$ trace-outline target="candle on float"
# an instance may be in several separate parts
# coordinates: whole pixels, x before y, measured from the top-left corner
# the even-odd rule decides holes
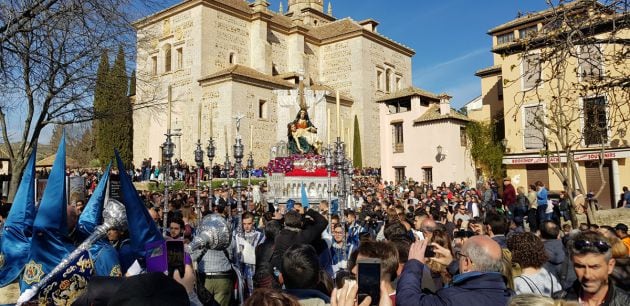
[[[340,97],[338,89],[336,92],[336,107],[337,115],[336,113],[337,125],[337,138],[339,138],[341,134],[340,115]]]
[[[210,102],[209,107],[209,129],[210,137],[211,139],[213,135],[213,131],[212,112],[212,106]]]
[[[167,95],[168,103],[168,109],[167,126],[167,130],[170,131],[171,129],[171,122],[172,104],[172,88],[169,84],[168,89],[168,97]]]
[[[226,154],[227,156],[228,148],[229,148],[228,145],[228,140],[227,125],[225,125],[224,128],[225,138],[225,142]]]
[[[253,125],[250,124],[250,144],[249,142],[250,149],[250,153],[253,149]]]
[[[202,125],[201,117],[202,109],[201,102],[198,107],[198,137],[199,141],[201,138],[201,123]]]
[[[327,126],[326,124],[327,132],[327,144],[330,144],[331,128],[331,113],[330,115],[331,111],[329,107],[327,110]]]

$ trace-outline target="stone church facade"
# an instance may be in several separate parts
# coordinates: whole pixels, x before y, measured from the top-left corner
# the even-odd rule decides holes
[[[348,154],[352,157],[353,126],[355,114],[359,122],[364,166],[380,166],[379,120],[378,98],[411,86],[413,50],[378,33],[375,20],[354,21],[350,18],[337,19],[333,16],[330,2],[325,11],[323,0],[289,0],[285,9],[271,10],[266,0],[188,0],[135,22],[137,37],[137,84],[134,115],[134,163],[139,166],[143,158],[161,159],[160,145],[165,141],[169,95],[172,105],[172,131],[180,136],[175,137],[175,158],[181,158],[189,164],[194,164],[194,151],[199,137],[205,152],[209,137],[213,137],[217,150],[214,163],[223,163],[228,145],[230,158],[236,133],[234,115],[243,114],[240,131],[247,154],[252,149],[256,166],[267,165],[272,145],[287,139],[287,122],[294,119],[300,107],[296,97],[299,80],[304,80],[310,116],[324,145],[339,134],[348,145]],[[337,110],[335,90],[340,92],[340,126],[338,131],[336,123]]]

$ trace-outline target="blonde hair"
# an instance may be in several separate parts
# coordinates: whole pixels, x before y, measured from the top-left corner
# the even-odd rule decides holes
[[[543,296],[532,294],[523,294],[519,295],[513,296],[508,305],[511,306],[577,306],[580,305],[576,302],[561,300],[555,300],[551,298]]]
[[[608,239],[611,246],[612,252],[612,258],[624,258],[628,257],[628,248],[620,239],[616,237],[613,237]]]

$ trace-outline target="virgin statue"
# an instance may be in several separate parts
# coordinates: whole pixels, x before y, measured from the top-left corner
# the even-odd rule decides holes
[[[319,150],[321,143],[317,136],[317,130],[310,120],[306,109],[302,107],[296,116],[295,120],[288,124],[288,148],[292,154],[306,154],[310,153],[315,154],[319,154]]]

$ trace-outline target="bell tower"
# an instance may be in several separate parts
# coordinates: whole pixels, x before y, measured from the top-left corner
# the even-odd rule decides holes
[[[302,10],[307,9],[312,9],[321,12],[323,12],[323,0],[289,0],[288,3],[288,12],[291,13],[300,13]]]

